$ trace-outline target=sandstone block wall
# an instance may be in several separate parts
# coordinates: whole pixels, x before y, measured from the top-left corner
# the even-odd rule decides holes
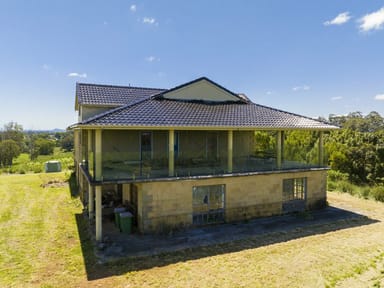
[[[144,182],[135,184],[138,192],[138,220],[139,230],[144,233],[161,232],[193,225],[192,190],[194,186],[213,185],[225,185],[225,222],[232,222],[246,220],[258,217],[268,216],[282,214],[282,201],[283,179],[307,177],[307,190],[306,209],[315,209],[324,207],[326,200],[326,170],[321,170],[317,171],[311,171],[280,173],[274,173],[246,176],[218,177],[206,179],[189,179],[185,180]]]

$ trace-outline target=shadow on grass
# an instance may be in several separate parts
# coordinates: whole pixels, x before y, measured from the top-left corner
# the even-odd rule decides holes
[[[98,260],[95,254],[95,249],[94,242],[89,231],[89,225],[88,221],[83,214],[76,214],[75,216],[78,228],[78,232],[80,237],[82,252],[83,256],[88,280],[93,280],[105,278],[113,275],[112,270],[104,265],[98,264]]]
[[[79,190],[77,184],[76,175],[77,174],[73,171],[70,175],[68,179],[69,186],[70,190],[71,197],[74,198],[78,197],[79,195]]]
[[[312,217],[312,212],[309,214],[300,214],[283,216],[269,217],[269,221],[258,220],[237,224],[240,225],[254,225],[248,228],[248,232],[243,238],[237,240],[233,240],[223,243],[213,244],[206,246],[193,246],[185,248],[183,250],[171,251],[149,256],[130,256],[129,254],[123,255],[119,259],[108,262],[100,263],[95,254],[95,245],[90,233],[90,229],[88,221],[83,214],[77,214],[76,218],[88,280],[94,280],[108,277],[121,275],[133,271],[138,271],[186,261],[246,250],[288,241],[304,237],[323,234],[339,230],[373,224],[379,221],[367,217],[353,212],[333,207],[329,207],[323,210],[329,209],[330,213],[326,212],[318,212],[314,211],[315,218]],[[224,226],[238,226],[233,224],[223,224],[223,226],[218,225],[208,228],[211,231],[223,229],[225,233],[231,232]],[[153,249],[157,245],[156,236],[152,236],[153,242],[148,245],[148,249]],[[172,250],[172,242],[171,240],[168,249]],[[130,241],[127,240],[125,245],[130,246]],[[138,235],[136,242],[141,239]],[[322,218],[322,214],[327,215]]]

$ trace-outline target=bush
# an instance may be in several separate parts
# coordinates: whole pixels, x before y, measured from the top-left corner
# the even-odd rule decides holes
[[[337,187],[337,183],[328,180],[327,183],[327,190],[330,191],[335,191]]]
[[[68,157],[60,159],[61,165],[63,170],[67,169],[71,169],[73,167],[74,163],[74,161],[72,157]]]
[[[339,181],[347,181],[348,179],[348,175],[347,173],[343,173],[339,171],[333,170],[329,170],[327,174],[328,178],[328,180],[336,182]]]
[[[341,192],[348,193],[354,195],[356,190],[355,186],[349,182],[345,180],[343,181],[338,182],[337,186],[337,190],[339,190]]]
[[[371,193],[371,188],[369,187],[362,187],[359,193],[359,196],[365,199],[368,199]]]
[[[372,188],[372,195],[375,200],[378,201],[384,202],[384,186],[377,186]]]

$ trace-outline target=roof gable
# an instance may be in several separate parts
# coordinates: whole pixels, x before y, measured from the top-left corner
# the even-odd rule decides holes
[[[162,98],[171,100],[194,101],[219,102],[245,102],[244,98],[239,97],[238,95],[230,91],[205,77],[203,77],[195,80],[169,90],[161,94]]]

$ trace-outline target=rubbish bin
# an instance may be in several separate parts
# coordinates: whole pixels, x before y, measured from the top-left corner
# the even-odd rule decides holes
[[[114,208],[115,220],[115,226],[120,229],[120,213],[125,212],[126,210],[126,208],[122,207],[116,207],[118,208]]]
[[[124,233],[130,234],[131,232],[132,223],[132,219],[133,215],[129,212],[124,212],[120,213],[120,231]]]

